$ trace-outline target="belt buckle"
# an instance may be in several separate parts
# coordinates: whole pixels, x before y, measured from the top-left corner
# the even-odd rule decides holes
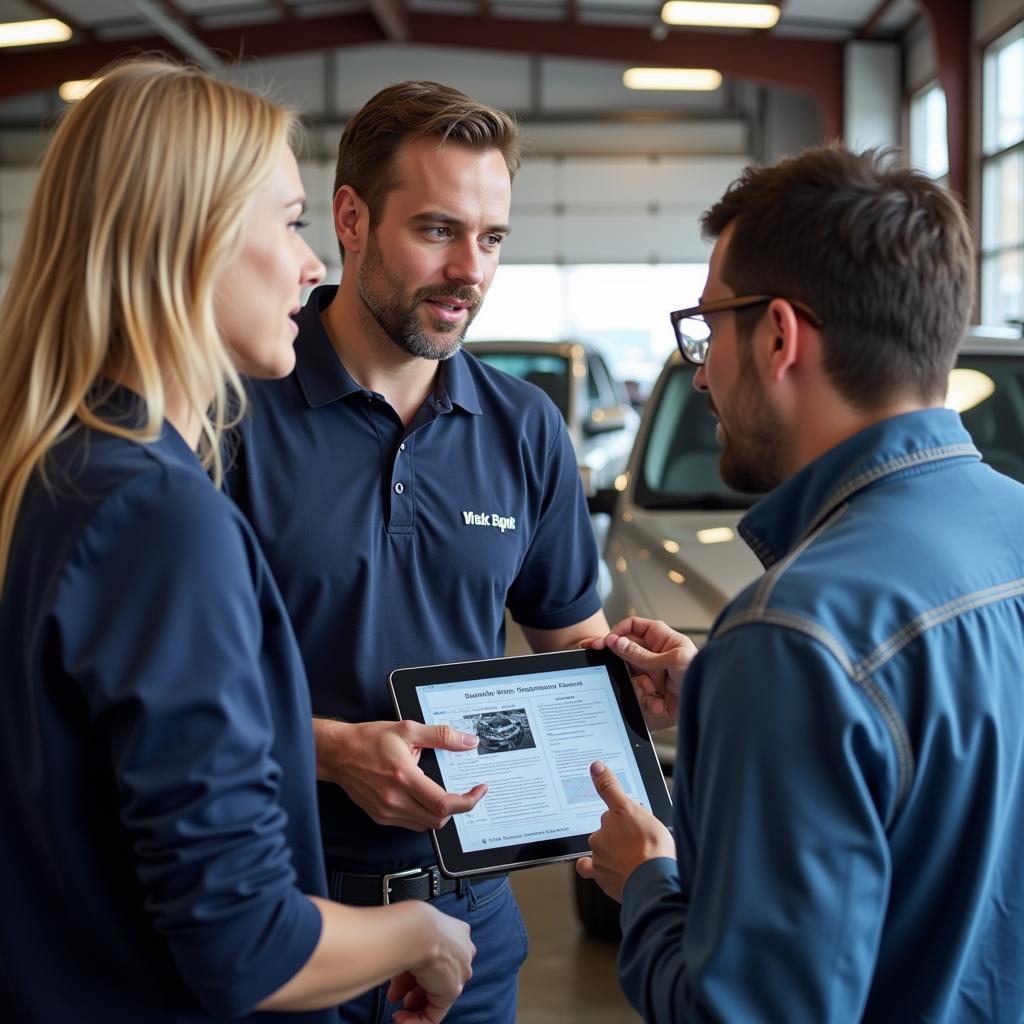
[[[382,875],[382,905],[390,905],[391,901],[390,896],[391,892],[391,888],[390,884],[393,879],[414,876],[429,873],[420,867],[403,871]]]

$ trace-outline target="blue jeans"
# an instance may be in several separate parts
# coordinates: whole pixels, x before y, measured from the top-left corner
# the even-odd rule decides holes
[[[438,910],[469,923],[473,942],[477,950],[472,967],[473,975],[446,1018],[446,1024],[514,1024],[516,1018],[518,972],[527,955],[527,937],[525,927],[507,877],[465,885],[463,894],[456,892],[443,895],[431,902]],[[387,1003],[385,984],[340,1007],[340,1019],[348,1024],[387,1024],[401,1005]]]

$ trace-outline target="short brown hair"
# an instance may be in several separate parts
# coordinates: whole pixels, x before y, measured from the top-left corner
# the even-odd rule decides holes
[[[925,175],[901,163],[892,150],[871,150],[857,154],[838,144],[811,149],[770,167],[749,166],[701,220],[705,236],[717,237],[731,224],[734,228],[721,276],[738,294],[769,293],[805,301],[823,318],[824,368],[840,394],[857,407],[867,410],[904,395],[931,402],[944,397],[948,374],[965,333],[974,300],[975,252],[971,230],[957,197]]]
[[[451,141],[475,150],[500,150],[512,178],[521,163],[521,151],[518,123],[511,115],[479,103],[455,88],[429,81],[406,81],[380,90],[348,122],[340,139],[333,194],[346,185],[352,186],[368,206],[371,226],[379,220],[387,194],[399,185],[394,170],[394,156],[405,142],[428,136],[437,137],[441,144]]]

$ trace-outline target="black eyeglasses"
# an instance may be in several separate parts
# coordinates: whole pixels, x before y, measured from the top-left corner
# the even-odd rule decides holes
[[[759,295],[738,296],[700,304],[696,306],[669,313],[679,351],[685,360],[695,365],[702,365],[706,360],[711,338],[711,330],[706,318],[707,314],[728,311],[735,311],[768,303],[781,296],[758,294]],[[808,305],[793,299],[784,299],[817,329],[825,325],[820,318]]]

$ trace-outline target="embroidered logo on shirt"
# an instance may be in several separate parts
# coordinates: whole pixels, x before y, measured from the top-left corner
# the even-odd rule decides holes
[[[462,511],[465,525],[470,526],[480,526],[498,528],[503,534],[506,530],[515,531],[516,527],[516,517],[505,516],[494,513],[481,513],[469,511]]]

